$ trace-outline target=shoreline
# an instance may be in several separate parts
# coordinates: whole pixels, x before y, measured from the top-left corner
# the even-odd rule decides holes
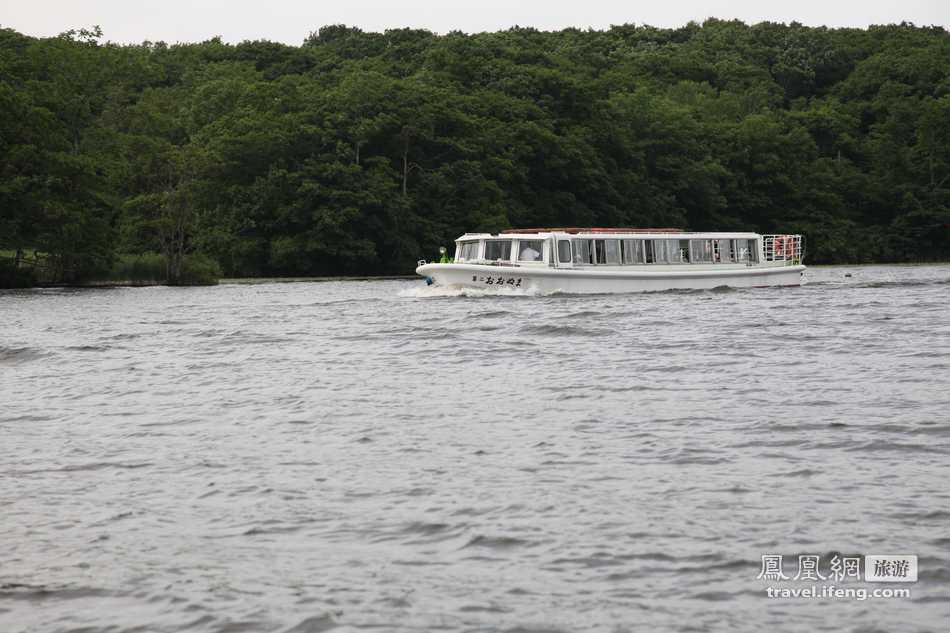
[[[256,285],[278,283],[318,283],[341,282],[390,281],[422,280],[417,274],[405,275],[382,275],[287,277],[248,277],[222,278],[211,284],[178,284],[173,286],[159,281],[93,281],[77,284],[43,284],[18,289],[55,288],[95,289],[116,288],[140,288],[166,286],[171,287],[196,287],[220,285]],[[950,261],[932,262],[869,263],[855,264],[820,264],[806,265],[808,269],[835,268],[851,268],[877,266],[903,267],[939,265],[950,265]]]
[[[128,280],[92,281],[75,284],[43,284],[20,289],[43,288],[70,288],[85,289],[108,288],[140,288],[166,286],[171,287],[206,287],[218,285],[256,285],[272,283],[319,283],[343,281],[377,281],[422,279],[417,275],[410,275],[353,276],[291,277],[226,278],[222,278],[211,284],[169,284],[159,281],[138,281]]]
[[[328,282],[339,281],[377,281],[422,279],[417,274],[410,275],[350,276],[344,276],[334,277],[330,276],[314,277],[270,277],[248,278],[223,278],[219,280],[218,284],[256,285],[254,284],[273,283]]]

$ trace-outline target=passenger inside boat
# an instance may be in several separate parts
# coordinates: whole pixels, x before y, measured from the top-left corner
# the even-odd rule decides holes
[[[540,240],[528,240],[520,242],[520,248],[519,261],[525,261],[529,262],[536,261],[540,261],[543,250],[543,242]]]

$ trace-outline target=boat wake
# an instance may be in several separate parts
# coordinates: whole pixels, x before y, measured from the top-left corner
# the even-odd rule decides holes
[[[527,288],[495,287],[477,288],[457,286],[434,286],[419,286],[402,290],[397,294],[401,297],[415,298],[474,297],[472,298],[505,296],[516,297],[535,297],[555,295],[560,293],[560,291],[543,292],[537,289]]]

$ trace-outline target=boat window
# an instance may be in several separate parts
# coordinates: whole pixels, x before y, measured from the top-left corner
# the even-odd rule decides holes
[[[587,264],[592,263],[591,254],[590,240],[574,240],[573,244],[574,248],[574,264]]]
[[[749,262],[749,250],[747,244],[747,240],[735,240],[735,245],[737,256],[739,262]]]
[[[610,240],[605,240],[606,263],[610,265],[619,265],[621,261],[620,240],[612,239]]]
[[[689,260],[695,263],[710,263],[713,261],[712,240],[690,240],[689,249]]]
[[[466,261],[471,261],[477,259],[478,242],[463,242],[460,246],[457,258]]]
[[[485,259],[491,261],[510,261],[511,255],[511,240],[487,240],[486,244]]]
[[[606,264],[605,244],[605,240],[593,240],[594,244],[594,263],[599,264]]]
[[[757,259],[756,256],[756,240],[735,240],[736,245],[735,247],[738,254],[738,261],[744,263],[755,263]]]
[[[680,263],[682,259],[680,244],[680,240],[660,239],[658,240],[653,240],[654,249],[654,261],[657,263]]]
[[[644,245],[645,263],[650,264],[655,263],[654,252],[653,244],[654,240],[644,240]]]
[[[736,261],[734,252],[732,248],[733,244],[732,240],[715,240],[714,245],[715,250],[714,257],[714,261],[723,263],[727,263]]]
[[[569,240],[560,240],[557,242],[558,248],[558,261],[561,263],[572,263],[572,257],[571,244]]]
[[[520,240],[518,248],[519,252],[518,261],[526,261],[530,262],[542,260],[543,246],[543,240]]]
[[[641,264],[644,262],[643,253],[643,240],[626,239],[622,241],[623,253],[623,264]]]

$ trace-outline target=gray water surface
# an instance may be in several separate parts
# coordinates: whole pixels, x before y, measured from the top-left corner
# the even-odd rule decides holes
[[[427,289],[417,280],[0,292],[0,631],[447,631],[946,631],[950,619],[950,266],[811,268],[805,288],[588,296],[461,296]],[[769,599],[759,575],[762,555],[784,554],[786,575],[795,575],[798,555],[902,554],[920,556],[920,579],[903,599]]]

